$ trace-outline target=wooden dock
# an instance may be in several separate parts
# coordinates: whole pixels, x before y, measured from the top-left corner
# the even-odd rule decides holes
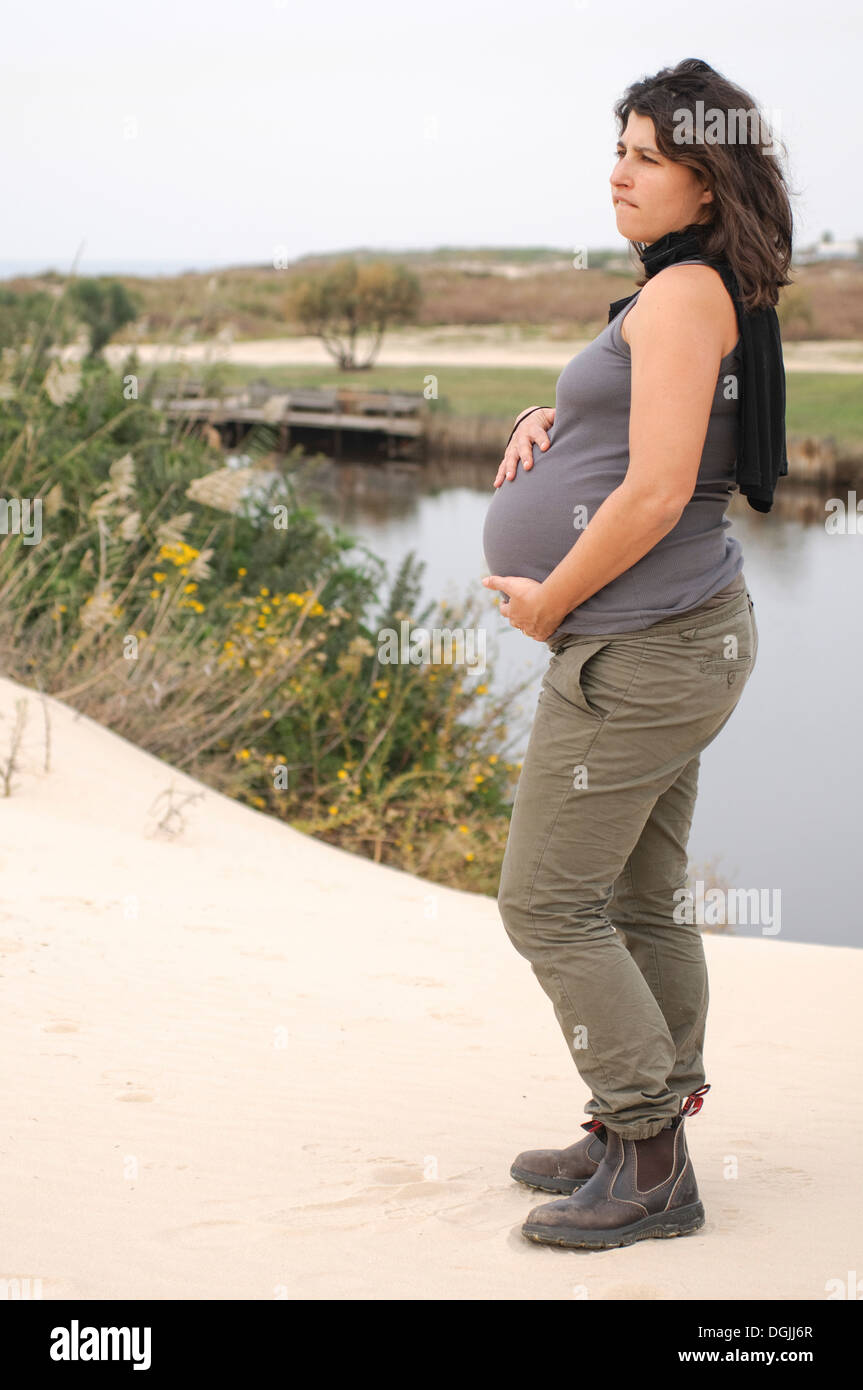
[[[337,459],[343,456],[346,441],[365,452],[417,462],[501,458],[511,423],[494,416],[455,415],[431,410],[422,392],[371,391],[348,388],[295,389],[281,393],[263,379],[220,397],[205,397],[202,381],[159,383],[152,404],[176,421],[189,421],[189,428],[215,429],[226,447],[237,448],[254,427],[268,426],[275,430],[273,449],[286,454],[295,443],[313,446]],[[838,450],[835,439],[788,434],[789,482],[820,486],[863,486],[863,450]]]
[[[425,432],[425,400],[422,393],[360,391],[346,388],[308,389],[279,392],[266,383],[255,383],[219,398],[203,396],[201,383],[188,382],[182,387],[163,387],[152,404],[173,420],[185,419],[193,426],[214,427],[229,447],[238,447],[251,428],[266,425],[277,430],[278,450],[286,452],[301,437],[303,442],[317,435],[319,447],[339,458],[346,436],[384,444],[388,455],[401,451],[408,440],[414,442],[414,453],[421,445]]]

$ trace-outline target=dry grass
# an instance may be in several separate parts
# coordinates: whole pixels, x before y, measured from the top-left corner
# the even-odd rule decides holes
[[[222,508],[231,501],[218,468],[203,474],[204,445],[166,430],[163,418],[145,403],[124,404],[118,377],[102,364],[47,373],[21,401],[0,397],[0,470],[6,496],[42,500],[44,535],[31,546],[15,533],[0,537],[0,667],[4,675],[47,692],[198,780],[336,845],[451,886],[495,892],[518,768],[506,755],[508,710],[527,682],[493,699],[486,684],[472,685],[459,661],[389,664],[378,648],[380,631],[408,623],[425,628],[479,628],[489,619],[474,599],[457,612],[416,613],[419,584],[410,557],[392,582],[390,595],[373,603],[373,576],[384,568],[373,557],[351,562],[313,514],[297,506],[286,475],[239,518]],[[5,795],[14,794],[26,711],[21,709],[0,769]],[[183,807],[167,802],[159,823],[167,834],[182,826]],[[272,510],[286,513],[286,529],[277,532]]]

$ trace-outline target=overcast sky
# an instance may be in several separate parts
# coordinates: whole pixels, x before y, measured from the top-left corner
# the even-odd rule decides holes
[[[40,262],[68,270],[82,241],[82,264],[164,262],[187,267],[250,263],[357,246],[392,249],[490,245],[625,246],[615,227],[608,184],[616,135],[611,106],[630,82],[686,57],[701,57],[749,91],[787,144],[799,247],[830,230],[838,240],[863,235],[863,130],[858,101],[863,20],[856,0],[826,0],[817,6],[726,0],[722,5],[596,0],[441,0],[418,7],[401,0],[145,0],[139,5],[106,0],[33,0],[5,13],[0,58],[5,178],[2,261]]]

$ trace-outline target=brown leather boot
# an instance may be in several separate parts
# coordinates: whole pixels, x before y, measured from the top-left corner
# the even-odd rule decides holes
[[[511,1165],[510,1174],[516,1180],[531,1189],[569,1194],[581,1187],[594,1175],[604,1156],[606,1143],[606,1126],[595,1120],[582,1123],[581,1127],[589,1132],[588,1136],[563,1149],[545,1149],[521,1152]],[[696,1114],[703,1104],[702,1096],[711,1087],[707,1083],[685,1099],[682,1109],[685,1113]]]
[[[687,1147],[684,1130],[686,1111],[682,1109],[659,1134],[639,1140],[628,1139],[612,1130],[607,1130],[604,1156],[592,1178],[566,1198],[539,1206],[530,1211],[521,1231],[529,1239],[573,1248],[606,1249],[629,1245],[641,1239],[670,1237],[690,1233],[704,1225],[705,1217]]]
[[[521,1152],[515,1159],[510,1170],[511,1176],[524,1185],[534,1189],[561,1193],[571,1193],[589,1180],[597,1170],[605,1153],[606,1129],[601,1123],[594,1121],[582,1124],[582,1128],[591,1131],[586,1137],[561,1150],[547,1149]]]

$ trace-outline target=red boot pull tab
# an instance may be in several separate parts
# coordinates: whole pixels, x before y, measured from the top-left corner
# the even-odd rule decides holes
[[[711,1088],[711,1084],[707,1083],[689,1095],[685,1100],[680,1112],[681,1116],[693,1115],[699,1112],[703,1105],[703,1097]],[[603,1128],[603,1123],[595,1119],[593,1121],[583,1122],[580,1126],[587,1131],[594,1131]]]
[[[684,1102],[680,1112],[682,1116],[693,1115],[699,1112],[703,1105],[703,1097],[711,1088],[710,1084],[705,1084],[689,1095]]]

